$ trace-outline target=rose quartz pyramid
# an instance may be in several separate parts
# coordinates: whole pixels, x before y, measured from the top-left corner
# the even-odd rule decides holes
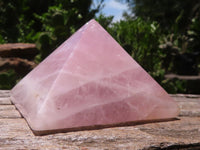
[[[46,131],[58,131],[88,128],[96,126],[104,126],[135,121],[164,119],[177,117],[178,109],[177,105],[163,89],[143,70],[141,66],[137,64],[109,34],[94,20],[91,20],[81,28],[58,48],[15,86],[12,90],[12,101],[27,121],[32,130],[38,134],[42,134]]]

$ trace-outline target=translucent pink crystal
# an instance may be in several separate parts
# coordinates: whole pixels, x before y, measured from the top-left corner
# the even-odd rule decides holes
[[[177,105],[171,98],[148,74],[142,67],[135,62],[113,38],[94,20],[91,20],[81,28],[58,48],[15,86],[12,90],[12,101],[27,121],[32,130],[39,131],[67,129],[100,125],[105,125],[123,123],[132,121],[161,119],[172,118],[176,117],[178,113],[178,109]]]

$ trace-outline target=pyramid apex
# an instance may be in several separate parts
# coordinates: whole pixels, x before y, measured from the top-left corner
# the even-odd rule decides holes
[[[86,23],[96,23],[98,22],[94,19],[91,19],[91,20]]]
[[[88,25],[96,24],[101,25],[94,19],[92,19],[85,24]]]

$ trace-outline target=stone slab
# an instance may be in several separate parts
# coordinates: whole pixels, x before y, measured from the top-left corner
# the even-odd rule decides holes
[[[9,98],[9,91],[0,91],[0,136],[0,150],[8,149],[59,149],[82,150],[104,150],[109,149],[114,150],[118,149],[137,150],[158,150],[162,149],[177,150],[175,149],[184,150],[200,150],[200,115],[199,111],[200,105],[200,95],[170,95],[178,102],[180,109],[180,116],[176,120],[172,121],[142,124],[133,126],[118,127],[110,128],[106,128],[98,130],[83,131],[63,133],[49,135],[43,136],[35,136],[30,129],[27,124],[25,120],[19,116],[15,118],[10,117],[6,117],[6,114],[14,117],[16,115],[11,113],[14,112],[19,113],[12,104],[2,103],[4,97],[8,102]],[[6,112],[3,116],[2,112]]]
[[[16,57],[23,58],[31,60],[37,55],[39,51],[37,49],[35,44],[31,43],[8,43],[6,44],[0,44],[0,57],[8,58],[9,57]]]

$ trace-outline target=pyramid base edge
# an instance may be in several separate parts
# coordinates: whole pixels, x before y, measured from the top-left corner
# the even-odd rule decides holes
[[[50,134],[62,133],[73,132],[81,131],[94,130],[104,129],[107,128],[116,127],[133,126],[144,124],[151,123],[157,123],[162,122],[175,121],[180,119],[176,118],[166,118],[164,119],[147,120],[144,120],[134,121],[119,123],[113,124],[101,125],[85,126],[70,128],[59,129],[45,130],[35,130],[33,129],[29,126],[32,131],[33,132],[35,136],[42,136]]]

